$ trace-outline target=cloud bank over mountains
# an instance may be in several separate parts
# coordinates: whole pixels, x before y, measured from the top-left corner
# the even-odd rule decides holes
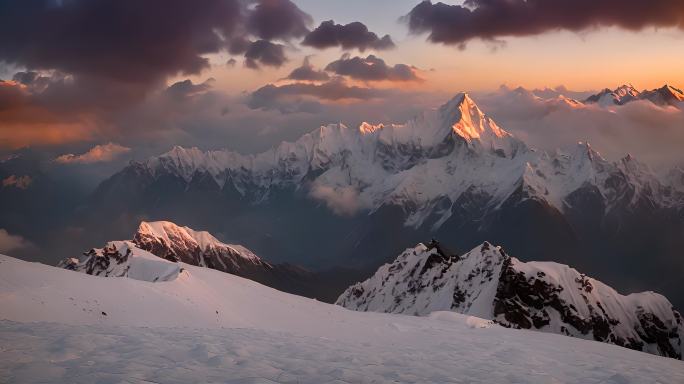
[[[481,93],[476,96],[479,103],[501,125],[535,147],[548,150],[565,147],[579,141],[589,142],[607,158],[617,159],[630,154],[653,166],[684,164],[684,155],[681,150],[681,145],[684,141],[684,109],[668,106],[660,106],[645,100],[639,100],[627,104],[607,107],[566,98],[561,96],[564,90],[554,95],[547,89],[534,91],[521,88],[512,89],[503,86],[499,91],[488,93]],[[584,93],[576,93],[578,97]]]
[[[325,123],[341,122],[354,126],[365,120],[374,123],[402,122],[426,107],[435,106],[461,90],[457,82],[450,94],[416,88],[431,81],[431,74],[395,56],[403,43],[360,22],[322,17],[315,19],[291,0],[209,0],[200,7],[181,0],[140,2],[129,0],[16,1],[0,0],[0,73],[10,73],[0,83],[0,151],[11,151],[25,146],[58,148],[60,154],[74,154],[60,162],[91,163],[88,148],[99,148],[106,154],[112,142],[130,150],[130,156],[157,154],[176,144],[206,148],[228,147],[245,152],[261,151],[284,140],[290,140]],[[652,162],[681,161],[676,143],[681,142],[682,111],[643,103],[607,108],[588,106],[580,108],[547,100],[561,95],[582,100],[581,93],[565,89],[533,91],[536,98],[479,93],[476,98],[504,126],[538,147],[555,147],[588,140],[610,157],[630,152]],[[412,33],[427,33],[432,42],[460,45],[473,39],[493,40],[563,29],[575,31],[611,25],[633,30],[654,26],[681,27],[683,7],[679,1],[556,1],[467,0],[462,6],[425,1],[415,6],[405,18]],[[216,65],[263,76],[258,86],[240,91],[221,89],[214,80],[201,78]],[[302,65],[269,77],[297,56]]]

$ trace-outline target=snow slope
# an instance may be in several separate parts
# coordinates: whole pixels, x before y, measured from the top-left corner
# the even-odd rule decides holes
[[[276,291],[240,277],[181,263],[183,270],[175,280],[155,283],[127,278],[102,278],[0,256],[0,382],[25,383],[159,382],[168,383],[206,382],[211,383],[332,383],[359,382],[502,383],[680,383],[684,378],[684,363],[609,345],[542,333],[507,329],[476,318],[448,312],[438,312],[427,318],[386,314],[357,312]]]
[[[610,287],[565,265],[551,262],[523,262],[507,255],[501,248],[485,243],[460,257],[444,251],[437,243],[421,244],[402,253],[394,262],[384,265],[369,279],[351,287],[337,299],[337,304],[353,310],[424,315],[437,311],[453,311],[492,320],[506,327],[532,329],[610,343],[655,354],[681,359],[684,336],[684,320],[665,297],[652,292],[647,292],[623,296]]]

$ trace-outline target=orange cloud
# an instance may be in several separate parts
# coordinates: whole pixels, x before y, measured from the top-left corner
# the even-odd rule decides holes
[[[8,148],[12,149],[32,145],[47,145],[86,140],[92,137],[94,124],[91,119],[82,114],[61,114],[34,100],[24,85],[10,81],[0,81],[0,148]]]

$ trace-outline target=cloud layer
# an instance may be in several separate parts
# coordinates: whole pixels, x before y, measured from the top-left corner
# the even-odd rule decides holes
[[[333,187],[321,185],[313,185],[310,191],[310,196],[315,199],[324,202],[328,208],[338,215],[345,216],[354,216],[357,212],[363,208],[358,191],[354,188],[349,186],[343,187]]]
[[[332,62],[326,66],[325,70],[342,76],[346,76],[354,80],[367,81],[393,81],[397,82],[418,81],[423,80],[418,76],[416,68],[405,64],[396,64],[392,66],[386,64],[384,60],[374,55],[370,55],[365,58],[361,57],[353,57],[345,55],[338,60]]]
[[[472,39],[494,40],[509,36],[528,36],[561,29],[572,31],[580,31],[595,27],[615,26],[631,30],[638,30],[648,27],[684,27],[684,2],[677,0],[496,0],[466,0],[463,5],[452,5],[426,0],[415,6],[405,18],[412,33],[428,33],[430,42],[461,45]]]
[[[593,104],[576,106],[557,96],[547,98],[521,88],[513,89],[503,88],[497,92],[475,95],[475,99],[483,110],[495,119],[500,126],[516,135],[533,147],[549,150],[571,146],[580,141],[591,143],[593,147],[609,159],[616,160],[629,154],[657,168],[661,166],[684,165],[684,153],[681,149],[681,143],[684,143],[684,111],[673,107],[660,107],[648,101],[637,101],[621,106],[606,108]]]
[[[330,77],[326,72],[315,69],[313,65],[310,62],[308,57],[306,57],[303,62],[301,66],[294,69],[286,78],[291,80],[308,81],[324,81],[329,79]]]

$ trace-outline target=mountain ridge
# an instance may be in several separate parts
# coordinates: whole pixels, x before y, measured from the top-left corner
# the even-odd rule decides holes
[[[228,244],[222,242],[207,231],[197,231],[185,226],[181,226],[169,221],[141,221],[131,240],[121,241],[108,241],[103,248],[94,248],[86,252],[79,258],[70,257],[59,262],[58,267],[96,276],[111,277],[130,277],[141,280],[152,281],[166,281],[178,275],[178,266],[182,263],[219,271],[249,279],[282,291],[330,300],[332,295],[337,295],[336,288],[341,283],[332,276],[336,274],[345,277],[349,273],[343,270],[336,270],[313,272],[298,266],[286,263],[274,264],[267,262],[242,245]],[[324,289],[326,281],[333,288]],[[153,275],[157,278],[138,277]],[[169,268],[177,271],[164,272]],[[150,262],[154,265],[146,267]]]
[[[625,84],[613,90],[607,88],[598,93],[588,97],[585,101],[587,103],[594,103],[601,106],[624,105],[631,102],[639,100],[646,100],[651,102],[656,105],[664,107],[667,106],[681,107],[681,103],[684,102],[684,92],[677,88],[666,84],[659,88],[649,90],[639,91],[630,84]]]
[[[424,316],[436,311],[453,311],[492,320],[505,327],[537,330],[605,342],[660,355],[681,359],[684,328],[681,316],[666,298],[653,292],[634,293],[627,296],[621,295],[610,287],[565,265],[551,262],[523,262],[506,254],[503,249],[486,242],[461,256],[445,253],[435,241],[426,245],[420,244],[405,251],[392,262],[383,266],[368,280],[351,286],[337,299],[336,304],[353,310],[420,315]]]

